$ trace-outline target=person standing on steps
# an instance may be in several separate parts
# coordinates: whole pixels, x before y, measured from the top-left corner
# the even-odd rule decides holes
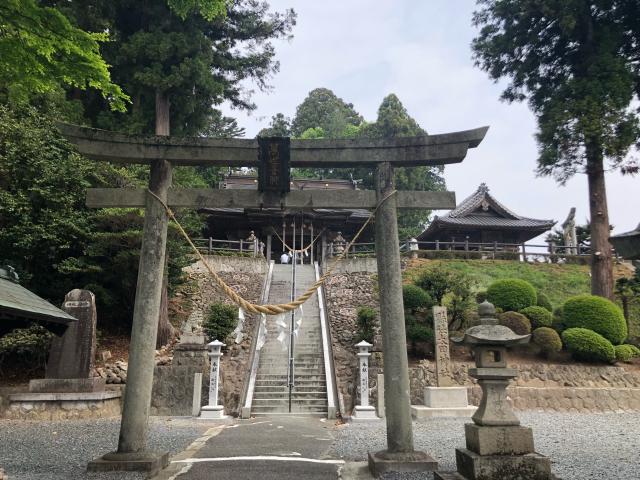
[[[290,258],[287,252],[283,252],[282,256],[281,254],[280,260],[281,264],[288,264],[290,260]]]

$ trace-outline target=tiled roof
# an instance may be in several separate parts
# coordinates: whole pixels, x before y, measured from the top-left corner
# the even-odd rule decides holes
[[[534,230],[543,232],[553,227],[557,223],[553,220],[543,220],[530,218],[519,215],[510,210],[491,195],[486,184],[482,183],[476,191],[464,200],[453,210],[442,216],[435,216],[428,228],[418,238],[424,238],[437,231],[447,227],[496,228]]]

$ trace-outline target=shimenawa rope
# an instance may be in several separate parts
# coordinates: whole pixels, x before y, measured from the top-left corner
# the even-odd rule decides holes
[[[338,262],[342,260],[350,248],[374,217],[379,207],[387,200],[396,193],[396,189],[390,192],[380,200],[371,214],[339,256],[335,258],[330,268],[312,285],[300,296],[288,303],[282,304],[278,304],[256,305],[244,299],[231,288],[224,281],[210,266],[176,218],[173,212],[166,203],[153,192],[147,188],[147,190],[164,208],[169,216],[175,223],[182,235],[187,241],[199,259],[214,279],[232,301],[249,313],[261,313],[269,315],[275,315],[288,312],[297,308],[308,300],[315,292],[326,280],[330,276]]]

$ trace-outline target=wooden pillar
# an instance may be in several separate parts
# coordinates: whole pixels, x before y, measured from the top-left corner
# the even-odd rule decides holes
[[[301,215],[300,226],[300,247],[298,248],[303,249],[304,247],[304,225],[303,218]],[[302,251],[299,256],[300,256],[300,265],[304,264],[304,254]]]
[[[142,242],[135,299],[129,356],[129,363],[126,394],[125,393],[117,454],[128,453],[142,454],[146,449],[147,432],[155,361],[154,361],[165,261],[168,219],[165,209],[152,195],[147,194]],[[172,179],[172,168],[169,162],[162,160],[156,160],[151,163],[150,172],[149,189],[165,202]],[[156,134],[169,135],[169,102],[165,95],[161,95],[156,100]]]
[[[266,249],[266,259],[268,263],[271,261],[271,254],[272,240],[272,236],[270,232],[267,236]]]
[[[380,205],[376,214],[375,229],[381,322],[383,343],[385,388],[385,399],[387,434],[387,453],[410,453],[414,451],[409,389],[408,365],[400,264],[400,254],[398,241],[397,210],[396,196],[393,195]],[[377,167],[376,178],[376,195],[379,202],[394,190],[393,169],[389,163],[382,163]]]
[[[313,244],[310,249],[310,264],[313,265],[314,261],[314,256],[315,244]],[[313,242],[314,238],[314,234],[313,221],[311,221],[310,226],[310,242]]]
[[[323,267],[323,271],[326,271],[326,264],[327,248],[327,244],[326,231],[323,231],[321,235],[321,262]]]

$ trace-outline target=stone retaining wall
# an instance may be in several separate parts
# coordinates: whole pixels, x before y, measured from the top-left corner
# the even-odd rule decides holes
[[[352,273],[340,273],[332,275],[325,283],[325,294],[327,302],[327,316],[331,332],[331,338],[340,405],[346,410],[340,413],[344,416],[350,415],[356,399],[358,362],[355,352],[354,344],[358,342],[357,310],[364,305],[378,309],[378,300],[375,287],[375,280],[371,274],[365,271]],[[375,369],[378,359],[381,359],[381,353],[377,351],[379,342],[377,339],[374,343],[374,352],[370,360],[370,370],[372,377],[370,385],[375,386]]]
[[[8,405],[2,413],[3,419],[50,421],[76,419],[92,419],[113,417],[121,415],[121,405],[120,392],[107,392],[71,394],[31,394],[27,393],[10,395]],[[74,396],[74,399],[66,398]]]
[[[245,313],[245,320],[243,330],[243,338],[238,344],[231,335],[226,339],[219,339],[228,345],[223,350],[220,369],[221,381],[221,399],[227,413],[234,414],[239,413],[239,405],[248,371],[252,342],[259,315]],[[269,266],[263,258],[207,256],[207,260],[213,268],[232,289],[251,302],[259,303],[266,274]],[[191,298],[193,310],[182,330],[197,333],[201,331],[201,324],[210,304],[218,302],[229,304],[233,304],[217,285],[200,261],[184,269],[188,276],[196,285],[195,291],[188,288],[177,293]],[[172,389],[183,397],[192,398],[193,386],[193,371],[183,369],[172,372],[168,371],[159,375],[156,381],[168,385],[164,388],[168,402]],[[203,388],[203,405],[208,401],[208,371],[205,376]],[[156,401],[157,409],[164,408],[166,402]],[[176,375],[184,378],[180,381],[176,381]],[[157,371],[167,367],[155,367]]]

